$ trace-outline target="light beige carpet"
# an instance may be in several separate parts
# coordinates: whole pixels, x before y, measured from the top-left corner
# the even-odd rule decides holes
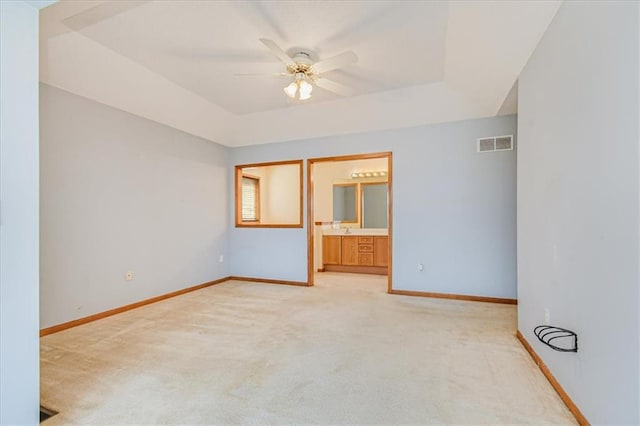
[[[41,402],[45,406],[61,412],[45,424],[49,425],[68,424],[522,424],[572,424],[576,422],[515,337],[517,312],[515,306],[386,295],[386,277],[326,273],[317,275],[317,286],[310,288],[243,282],[228,282],[41,338]]]

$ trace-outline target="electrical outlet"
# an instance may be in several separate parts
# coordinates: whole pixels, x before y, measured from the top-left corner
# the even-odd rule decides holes
[[[224,257],[225,256],[221,255],[219,257],[219,263],[223,263],[224,261]]]
[[[424,270],[424,266],[421,262],[419,265],[418,263],[418,271],[422,271]]]
[[[550,310],[549,308],[545,308],[544,311],[544,321],[546,325],[549,325],[550,323]]]
[[[125,275],[125,280],[127,281],[131,281],[133,278],[133,272],[131,271],[127,271]]]

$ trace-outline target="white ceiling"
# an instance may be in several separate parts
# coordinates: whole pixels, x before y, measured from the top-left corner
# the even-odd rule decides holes
[[[300,1],[59,1],[41,11],[41,81],[228,146],[236,146],[443,122],[515,112],[514,82],[559,6],[559,2],[528,2],[344,1],[340,2]],[[358,63],[345,69],[328,72],[322,76],[354,88],[355,96],[346,99],[316,87],[310,101],[292,101],[281,91],[290,81],[289,77],[234,75],[240,73],[278,73],[285,68],[257,39],[270,38],[290,54],[303,50],[311,52],[314,60],[322,60],[351,49],[358,55]]]

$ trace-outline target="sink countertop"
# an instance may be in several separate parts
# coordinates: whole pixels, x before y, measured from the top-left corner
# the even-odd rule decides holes
[[[388,230],[385,228],[350,228],[348,233],[345,232],[345,227],[340,229],[327,229],[322,231],[324,235],[330,235],[334,236],[339,235],[365,235],[384,236],[388,236]]]

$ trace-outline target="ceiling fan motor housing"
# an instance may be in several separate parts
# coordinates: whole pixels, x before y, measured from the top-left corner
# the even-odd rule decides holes
[[[311,66],[313,65],[313,61],[311,59],[309,54],[305,52],[298,52],[291,58],[295,62],[295,66],[288,66],[287,71],[291,74],[303,73],[309,77],[313,74]]]

